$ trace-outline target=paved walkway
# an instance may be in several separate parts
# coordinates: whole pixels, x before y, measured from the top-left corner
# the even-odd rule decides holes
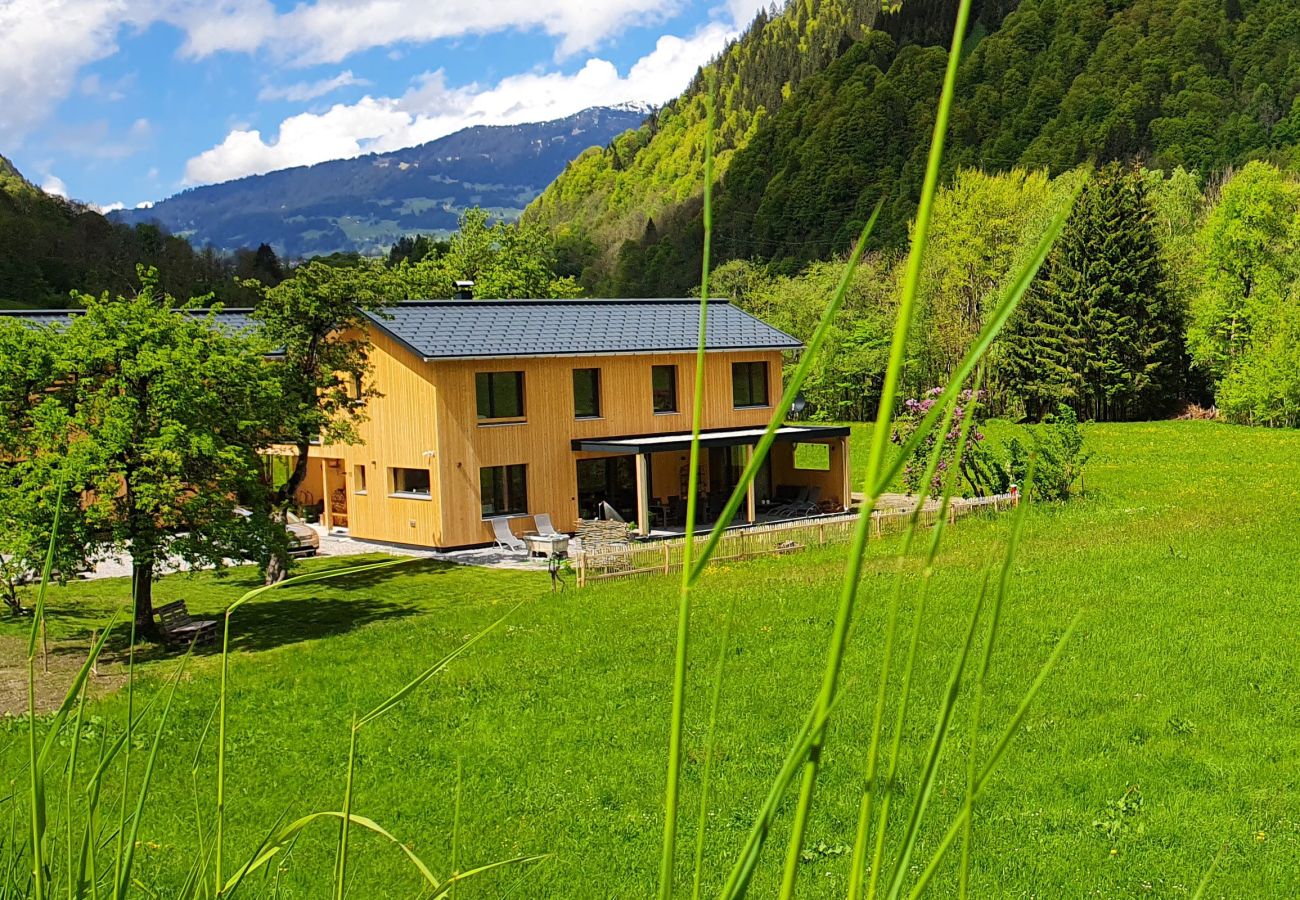
[[[508,553],[496,548],[484,548],[450,552],[443,552],[369,542],[352,538],[344,534],[328,533],[322,528],[313,526],[320,536],[320,546],[317,555],[321,557],[342,557],[378,553],[443,560],[460,564],[537,571],[546,571],[547,561],[540,558],[528,559],[517,553]],[[93,569],[80,577],[86,580],[127,577],[131,575],[130,558],[126,555],[110,557],[98,562]],[[175,558],[160,574],[189,570],[191,566]],[[241,565],[239,561],[227,560],[229,566]]]

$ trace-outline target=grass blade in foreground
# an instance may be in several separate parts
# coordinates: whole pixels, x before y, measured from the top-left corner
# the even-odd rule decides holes
[[[937,191],[944,146],[955,91],[964,35],[969,22],[971,0],[960,1],[925,174],[881,398],[879,412],[868,458],[866,480],[870,491],[856,528],[821,687],[816,701],[818,710],[827,710],[836,692],[861,575],[869,518],[881,490],[878,485],[902,372],[930,227],[934,200]],[[805,766],[788,847],[780,897],[785,900],[793,895],[826,732],[825,725],[817,732]]]
[[[274,584],[262,586],[244,594],[226,609],[224,616],[221,671],[219,690],[216,796],[216,827],[214,858],[214,894],[218,897],[223,896],[224,805],[225,793],[227,702],[230,628],[231,616],[243,604],[268,591],[383,569],[412,562],[419,558],[409,558],[353,566],[297,576]]]
[[[684,718],[686,669],[688,648],[692,557],[698,501],[700,438],[703,410],[712,225],[713,153],[715,125],[716,73],[710,73],[707,102],[704,171],[703,219],[703,259],[696,357],[685,537],[678,609],[668,756],[665,793],[665,813],[658,888],[659,900],[668,900],[673,892],[677,829],[680,798],[681,749]]]

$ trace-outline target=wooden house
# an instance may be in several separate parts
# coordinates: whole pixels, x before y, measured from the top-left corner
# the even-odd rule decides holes
[[[314,463],[299,499],[324,505],[323,522],[360,539],[437,548],[456,548],[491,543],[494,518],[507,517],[517,534],[533,530],[532,515],[546,513],[561,531],[576,531],[579,521],[611,509],[643,533],[679,522],[687,493],[699,306],[698,300],[461,300],[406,302],[369,318],[373,388],[383,395],[368,401],[367,421],[359,426],[360,443],[312,448]],[[737,483],[782,391],[782,353],[799,349],[800,342],[721,299],[708,303],[700,485],[700,514],[711,521]],[[847,427],[784,426],[737,520],[754,521],[766,509],[798,492],[806,511],[843,509],[850,499]]]

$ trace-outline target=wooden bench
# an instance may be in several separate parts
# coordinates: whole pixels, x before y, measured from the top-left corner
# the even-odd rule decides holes
[[[183,646],[193,644],[215,642],[218,636],[218,620],[196,620],[191,617],[184,601],[176,601],[157,609],[161,636],[166,644]]]

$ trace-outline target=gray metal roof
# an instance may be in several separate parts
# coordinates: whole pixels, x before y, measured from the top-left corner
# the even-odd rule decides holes
[[[697,348],[699,299],[579,300],[483,300],[409,301],[370,316],[376,325],[424,360],[573,355],[593,355],[692,352]],[[790,350],[802,347],[798,340],[723,300],[709,301],[706,340],[706,350]]]
[[[61,310],[0,310],[0,316],[21,319],[40,325],[66,325],[74,316],[82,314],[85,310],[73,309]],[[215,317],[218,322],[232,331],[240,331],[258,328],[258,323],[251,316],[252,308],[226,308],[217,312]],[[204,309],[186,310],[196,317],[206,316],[211,310]]]

